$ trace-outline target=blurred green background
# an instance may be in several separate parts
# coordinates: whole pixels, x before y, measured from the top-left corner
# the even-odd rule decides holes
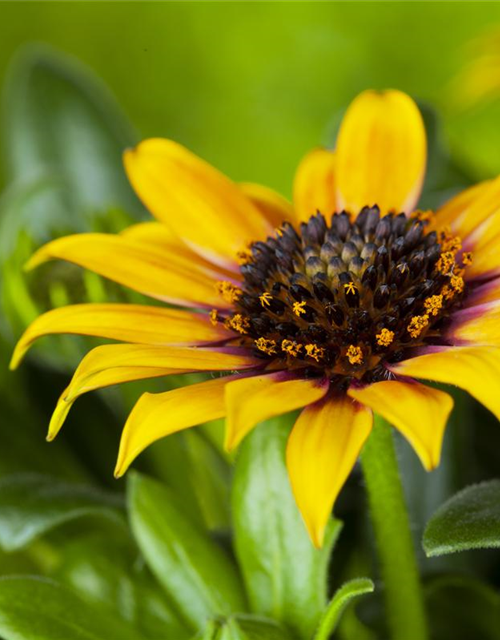
[[[60,509],[68,520],[68,503],[53,507],[50,480],[20,477],[13,495],[7,491],[10,474],[33,472],[81,482],[122,495],[125,481],[114,482],[112,474],[121,427],[140,392],[166,389],[177,380],[126,385],[79,400],[58,440],[49,446],[43,441],[50,414],[80,357],[97,341],[70,337],[43,340],[15,374],[6,369],[15,342],[28,323],[42,311],[71,302],[141,300],[138,296],[64,264],[52,264],[26,275],[21,268],[34,249],[49,239],[80,230],[116,231],[146,215],[127,185],[121,166],[121,150],[143,137],[164,136],[180,141],[236,180],[262,182],[290,196],[294,171],[303,153],[320,143],[332,143],[342,113],[355,95],[367,88],[399,88],[416,98],[424,113],[430,141],[430,170],[423,203],[434,206],[460,187],[500,173],[500,3],[488,2],[0,2],[0,85],[3,105],[0,132],[0,403],[2,414],[2,446],[0,450],[0,547],[15,554],[0,552],[0,574],[29,571],[58,577],[89,596],[78,565],[74,574],[65,568],[67,550],[79,536],[96,532],[88,525],[51,534]],[[435,508],[465,484],[497,476],[500,463],[500,433],[497,422],[484,410],[457,394],[457,407],[447,432],[443,461],[438,471],[427,475],[405,443],[398,442],[416,541]],[[229,497],[232,466],[220,447],[221,424],[213,424],[160,441],[143,454],[134,466],[164,481],[181,498],[187,510],[226,541],[230,520]],[[366,528],[363,486],[355,471],[344,489],[335,513],[346,523],[333,564],[331,584],[371,571],[370,534]],[[451,567],[500,585],[500,562],[498,554],[425,560],[420,550],[425,576]],[[466,606],[450,633],[454,640],[499,637],[479,634]],[[54,510],[55,520],[38,522],[38,495],[31,492],[39,483],[44,493],[40,503]],[[104,580],[99,557],[86,575],[92,587]],[[86,541],[74,552],[79,562],[88,562]],[[80,498],[90,511],[103,501],[92,496]],[[33,498],[22,514],[12,510],[27,495]],[[123,562],[128,579],[131,562],[128,555]],[[106,544],[115,545],[115,537],[109,533]],[[9,528],[15,515],[15,536]],[[97,535],[107,535],[100,524]]]
[[[1,2],[0,7],[0,82],[16,49],[30,41],[45,42],[75,56],[91,67],[107,84],[142,136],[161,135],[174,137],[200,153],[236,179],[259,180],[289,193],[292,173],[301,154],[324,138],[325,129],[335,112],[346,105],[361,89],[396,87],[439,107],[457,150],[478,173],[500,171],[500,135],[496,124],[500,117],[499,104],[476,107],[475,113],[459,113],[451,106],[450,83],[473,53],[470,43],[500,21],[499,3],[357,2],[244,2],[228,3],[206,2],[45,2],[33,3]]]

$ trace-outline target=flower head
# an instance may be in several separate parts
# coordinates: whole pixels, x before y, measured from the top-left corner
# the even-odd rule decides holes
[[[37,337],[64,332],[102,336],[122,343],[97,347],[84,358],[56,407],[48,437],[55,437],[76,397],[90,390],[136,379],[199,371],[231,374],[163,393],[142,395],[129,417],[122,435],[116,473],[121,476],[141,451],[161,437],[212,419],[226,417],[226,448],[234,448],[259,421],[296,409],[302,410],[289,438],[286,457],[293,491],[314,544],[320,545],[331,508],[372,427],[372,410],[380,413],[407,437],[427,470],[438,465],[445,424],[453,403],[449,395],[414,380],[425,379],[462,386],[500,417],[498,386],[500,379],[500,260],[497,248],[500,178],[464,191],[435,212],[415,210],[425,171],[426,143],[423,121],[413,100],[398,91],[362,93],[349,108],[340,129],[335,152],[319,148],[305,157],[296,174],[293,206],[273,191],[256,185],[237,185],[179,145],[168,140],[148,140],[125,154],[126,169],[136,191],[158,221],[135,225],[120,235],[86,234],[55,240],[36,252],[31,266],[52,258],[66,259],[149,296],[184,309],[116,304],[80,305],[53,310],[37,319],[22,336],[13,358],[14,366]]]

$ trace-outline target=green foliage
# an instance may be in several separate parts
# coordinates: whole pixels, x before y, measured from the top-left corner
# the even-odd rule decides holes
[[[354,599],[365,594],[373,592],[374,588],[374,584],[370,579],[364,578],[358,578],[345,583],[334,595],[323,615],[313,640],[327,640],[335,630],[345,609],[350,602]]]
[[[111,533],[107,535],[101,532],[80,536],[64,545],[60,562],[53,574],[54,578],[78,592],[81,597],[105,608],[131,625],[147,638],[154,640],[165,637],[177,640],[189,640],[191,633],[182,622],[172,604],[163,592],[143,563],[137,561],[137,550],[131,539],[120,539]]]
[[[435,556],[467,550],[485,548],[500,548],[500,480],[493,480],[468,487],[458,493],[443,504],[436,512],[428,523],[424,534],[423,543],[425,551],[428,556]]]
[[[142,216],[142,209],[132,191],[122,168],[121,157],[123,150],[138,138],[105,87],[78,62],[43,46],[30,46],[18,55],[11,68],[5,90],[6,117],[3,142],[6,153],[10,184],[0,203],[0,254],[5,277],[2,289],[3,307],[16,334],[41,311],[51,306],[96,296],[96,276],[82,280],[79,270],[72,268],[42,270],[44,276],[23,274],[23,265],[37,246],[62,234],[93,230],[119,230],[134,218],[121,212]]]
[[[453,638],[453,640],[500,640],[500,597],[499,593],[487,585],[474,578],[463,576],[444,576],[432,579],[426,587],[427,606],[432,630],[432,640],[440,640],[444,638]]]
[[[278,625],[275,621],[258,617],[239,615],[211,622],[200,640],[292,640],[285,630]]]
[[[0,546],[7,551],[13,551],[23,548],[39,537],[66,522],[84,517],[93,516],[103,517],[122,527],[126,524],[121,511],[121,500],[115,496],[94,488],[62,482],[50,477],[32,474],[6,477],[0,480]]]
[[[174,494],[159,483],[136,473],[131,473],[128,486],[128,503],[131,527],[138,544],[150,569],[175,603],[182,618],[196,630],[203,626],[204,622],[211,617],[246,610],[245,598],[236,567],[216,543],[183,513]]]
[[[325,606],[327,597],[327,570],[331,549],[341,529],[341,522],[331,521],[323,549],[317,551],[311,544],[291,493],[284,457],[285,445],[291,426],[290,420],[285,417],[268,421],[254,430],[245,440],[238,455],[233,488],[233,513],[236,549],[249,597],[252,611],[272,617],[285,623],[302,638],[310,638],[313,631]]]
[[[7,640],[145,640],[130,625],[97,606],[93,606],[69,590],[48,579],[25,577],[0,578],[0,633]]]

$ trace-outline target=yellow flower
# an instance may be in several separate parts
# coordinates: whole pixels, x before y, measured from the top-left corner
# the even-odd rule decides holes
[[[87,391],[127,381],[196,371],[232,373],[163,393],[142,395],[131,413],[123,431],[115,474],[120,477],[143,449],[160,438],[211,419],[226,417],[226,447],[231,450],[262,420],[296,409],[303,409],[290,435],[286,456],[293,492],[314,545],[320,546],[331,508],[372,428],[372,410],[387,419],[408,438],[427,470],[439,463],[443,433],[453,401],[448,394],[415,381],[419,378],[453,384],[465,389],[500,417],[500,253],[497,248],[500,234],[500,177],[468,189],[430,215],[414,215],[426,168],[426,139],[421,115],[413,101],[400,91],[366,92],[351,104],[342,122],[335,150],[315,149],[302,160],[295,178],[293,205],[266,187],[236,184],[174,141],[150,139],[125,153],[126,169],[134,189],[157,220],[133,226],[119,235],[85,234],[58,239],[41,248],[31,259],[32,267],[54,258],[70,261],[150,297],[185,309],[122,304],[87,304],[52,310],[38,318],[22,335],[12,359],[15,367],[36,338],[57,332],[101,336],[120,342],[94,348],[82,361],[56,407],[49,429],[49,440],[56,436],[74,400]],[[450,258],[449,243],[441,247],[440,238],[457,238]]]

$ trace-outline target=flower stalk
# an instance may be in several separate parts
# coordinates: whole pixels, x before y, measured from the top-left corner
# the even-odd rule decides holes
[[[382,576],[384,582],[388,624],[391,636],[395,640],[427,640],[428,636],[427,623],[414,546],[409,525],[409,519],[395,453],[393,437],[390,425],[379,416],[375,416],[374,428],[364,448],[361,460],[366,486]]]

